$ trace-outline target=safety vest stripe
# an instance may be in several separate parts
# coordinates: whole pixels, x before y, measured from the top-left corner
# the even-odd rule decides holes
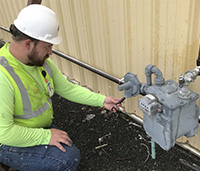
[[[49,107],[49,104],[46,102],[42,107],[35,111],[28,114],[20,115],[14,115],[14,118],[19,119],[30,119],[38,116],[45,112]],[[51,101],[51,98],[49,98],[48,101],[49,103],[53,103]]]
[[[19,77],[14,71],[12,66],[10,66],[6,58],[4,57],[0,57],[0,63],[8,72],[12,77],[17,85],[21,94],[23,105],[23,112],[25,113],[29,113],[31,110],[31,105],[28,94],[24,86]]]
[[[52,71],[50,67],[47,63],[46,61],[43,66],[48,73],[51,78],[52,78]]]
[[[47,102],[41,107],[37,110],[36,111],[32,111],[30,100],[27,92],[24,86],[24,85],[17,74],[14,71],[13,67],[9,65],[9,64],[6,58],[2,56],[0,58],[0,65],[2,65],[8,72],[14,80],[18,87],[21,94],[23,106],[23,115],[14,115],[14,118],[29,119],[36,117],[42,114],[49,108],[49,104]],[[51,69],[47,63],[45,65],[45,69],[47,69],[48,74],[52,75]],[[50,99],[49,97],[48,102],[51,103],[51,98]]]

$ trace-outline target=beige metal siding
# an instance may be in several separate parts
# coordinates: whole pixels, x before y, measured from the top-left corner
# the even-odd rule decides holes
[[[200,4],[200,0],[43,0],[42,4],[47,6],[54,10],[59,18],[63,40],[61,44],[54,48],[116,77],[121,78],[129,71],[137,75],[139,79],[143,84],[146,80],[144,73],[144,69],[146,65],[151,64],[156,65],[163,73],[166,80],[172,79],[177,81],[180,74],[195,68],[199,48],[200,26],[200,12],[199,8]],[[65,60],[53,55],[53,59],[63,73],[76,80],[95,91],[103,94],[122,97],[124,92],[118,92],[118,85]],[[15,18],[17,14],[26,4],[27,0],[0,0],[1,5],[0,14],[1,18],[0,25],[8,28]],[[128,112],[142,117],[142,114],[138,107],[137,101],[139,97],[127,99],[125,107]],[[200,132],[197,137],[188,139],[194,147],[200,149]],[[195,92],[200,93],[199,85],[200,80],[199,78],[189,86]],[[0,38],[8,40],[8,34],[0,30]],[[187,139],[181,137],[180,141],[186,141]],[[198,99],[198,107],[200,103]]]

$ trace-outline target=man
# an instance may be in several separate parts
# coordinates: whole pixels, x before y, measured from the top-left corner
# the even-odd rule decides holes
[[[80,86],[73,84],[66,80],[51,59],[47,58],[52,54],[52,48],[53,44],[58,44],[62,41],[58,34],[59,30],[59,25],[54,12],[45,6],[34,4],[24,8],[19,14],[13,25],[9,26],[12,34],[12,41],[4,45],[0,50],[0,128],[0,162],[11,167],[21,171],[40,170],[44,171],[69,170],[71,171],[76,170],[80,160],[80,152],[72,142],[67,132],[58,129],[52,125],[53,113],[51,98],[55,93],[69,100],[83,104],[94,106],[100,106],[110,110],[120,99],[107,96],[91,92]]]

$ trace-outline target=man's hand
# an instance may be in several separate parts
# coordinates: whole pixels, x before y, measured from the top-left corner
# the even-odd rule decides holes
[[[112,107],[118,102],[120,101],[120,98],[114,98],[110,96],[108,96],[105,98],[104,105],[103,105],[105,109],[106,107],[106,109],[111,111]],[[114,107],[117,109],[118,109],[118,106]],[[116,112],[115,108],[113,111],[114,112]]]
[[[65,152],[66,151],[62,145],[60,144],[62,143],[67,145],[70,146],[72,145],[72,141],[69,137],[67,133],[67,132],[60,130],[52,128],[50,129],[51,133],[51,138],[49,144],[49,145],[53,145],[58,147],[61,151]]]

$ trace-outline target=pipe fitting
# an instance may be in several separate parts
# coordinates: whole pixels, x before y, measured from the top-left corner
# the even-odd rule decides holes
[[[198,75],[199,77],[200,73],[200,68],[199,66],[197,67],[193,70],[191,70],[187,71],[184,75],[182,74],[180,75],[179,80],[179,85],[180,89],[178,94],[181,99],[188,99],[192,96],[190,96],[190,92],[191,92],[188,87],[191,82],[194,82]]]
[[[139,81],[137,77],[138,76],[132,73],[128,72],[124,77],[124,84],[118,86],[120,87],[118,87],[119,91],[125,90],[124,91],[124,97],[127,98],[138,95],[140,92],[141,83]]]
[[[156,66],[152,65],[147,65],[145,68],[145,72],[147,84],[147,86],[151,86],[152,84],[152,82],[151,75],[154,74],[156,75],[156,78],[154,79],[154,83],[158,85],[163,85],[165,81],[164,77],[163,77],[162,73]]]

